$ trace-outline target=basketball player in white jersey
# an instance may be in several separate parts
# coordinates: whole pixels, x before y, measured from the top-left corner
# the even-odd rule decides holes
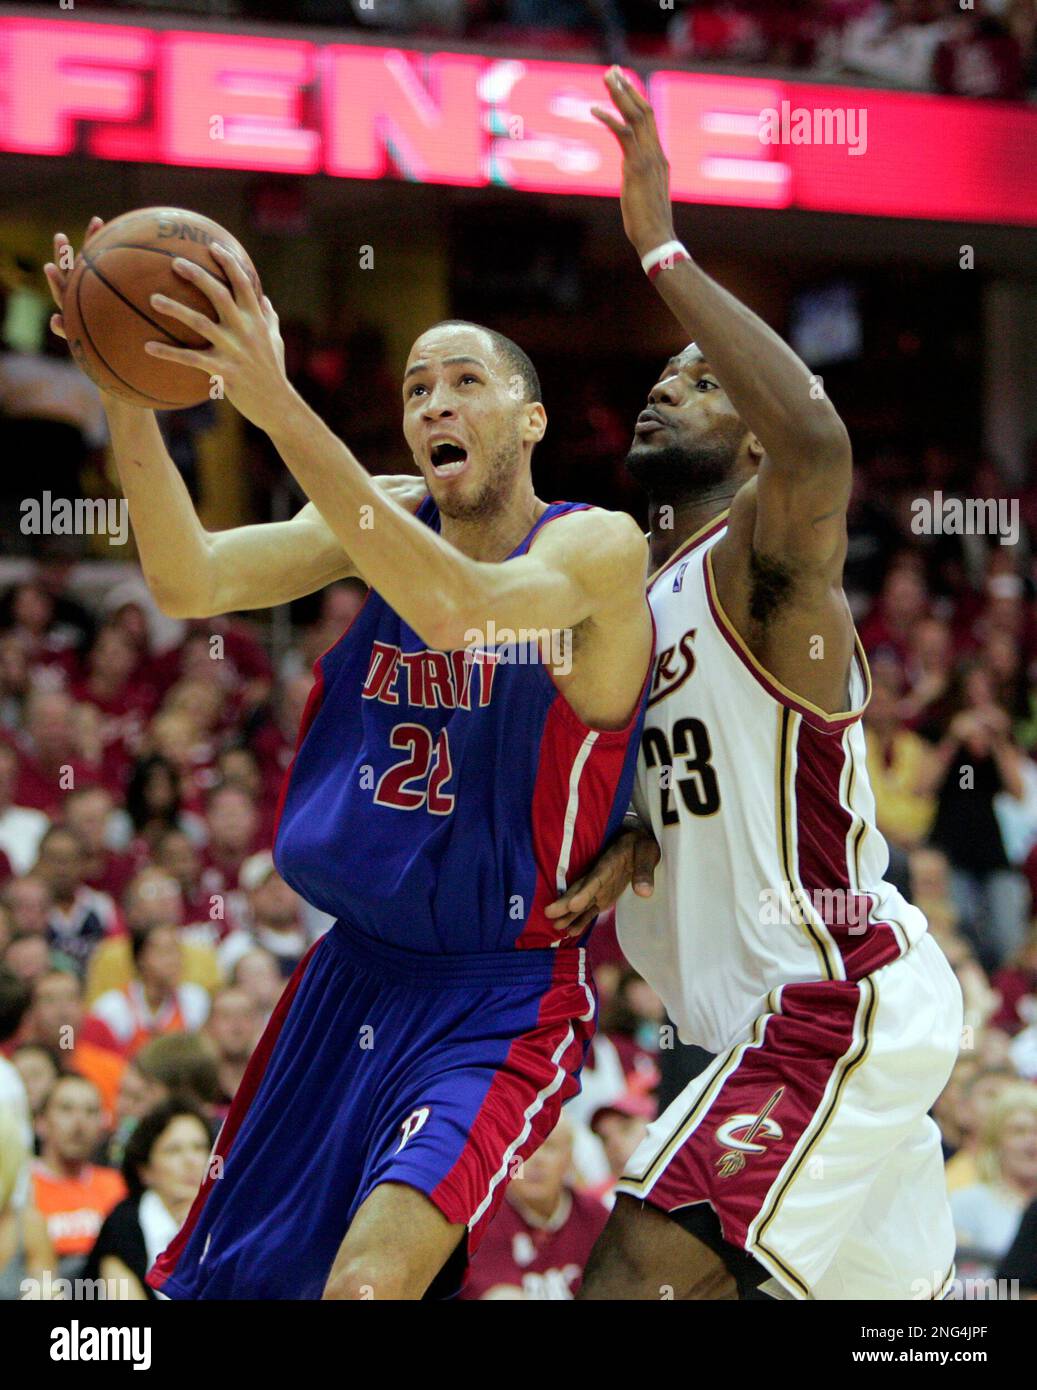
[[[619,114],[598,111],[624,149],[624,227],[661,294],[694,343],[667,363],[638,421],[627,466],[649,491],[657,655],[635,791],[636,814],[652,834],[624,834],[583,883],[552,908],[561,930],[577,929],[635,879],[618,908],[620,942],[628,958],[661,995],[682,1036],[717,1056],[654,1123],[619,1184],[617,1204],[587,1267],[583,1298],[686,1298],[899,1299],[940,1297],[953,1277],[954,1242],[937,1128],[927,1112],[945,1084],[957,1054],[962,1018],[959,986],[919,912],[883,879],[889,855],[875,824],[860,717],[869,695],[869,675],[842,588],[852,458],[845,428],[804,364],[761,320],[706,276],[673,238],[666,163],[648,104],[614,68],[605,80]]]

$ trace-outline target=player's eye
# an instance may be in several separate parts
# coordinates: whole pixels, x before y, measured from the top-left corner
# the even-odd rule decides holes
[[[479,378],[472,373],[464,373],[460,379],[460,384],[464,384],[468,382],[479,382]]]
[[[718,383],[707,377],[701,377],[696,383],[696,390],[704,391],[714,389],[719,389]]]
[[[420,383],[415,383],[410,388],[407,394],[409,398],[413,397],[419,390],[425,390],[424,386]]]

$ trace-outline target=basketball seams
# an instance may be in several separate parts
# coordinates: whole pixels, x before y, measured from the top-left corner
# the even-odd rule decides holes
[[[154,401],[157,406],[173,409],[184,409],[179,403],[166,402],[160,398],[149,397],[124,378],[113,368],[99,348],[90,330],[87,319],[80,301],[81,286],[84,277],[81,275],[75,285],[76,308],[82,330],[89,341],[92,350],[99,362],[103,363],[107,371],[136,397]],[[110,289],[106,281],[98,277],[102,283]]]
[[[234,282],[211,254],[215,244],[223,246],[240,263],[256,293],[261,295],[258,276],[243,246],[218,224],[200,214],[182,209],[148,208],[117,218],[81,249],[68,299],[69,311],[78,314],[83,327],[77,329],[77,359],[103,390],[109,383],[113,392],[144,406],[163,410],[187,408],[206,398],[189,385],[188,368],[151,360],[144,347],[151,337],[182,350],[205,353],[207,337],[170,316],[167,326],[152,303],[152,291],[160,292],[218,323],[218,316],[202,290],[178,283],[171,264],[180,256],[202,269],[234,297]],[[145,252],[163,257],[165,263],[139,259]],[[159,393],[171,390],[183,398],[170,400]],[[197,378],[200,392],[204,390],[204,365]],[[96,277],[97,288],[86,281],[88,276]]]
[[[166,335],[171,341],[172,345],[193,350],[199,350],[198,345],[178,338],[168,329],[153,318],[125,295],[98,267],[96,261],[84,255],[85,269],[90,271],[114,294],[130,309],[157,331]],[[133,249],[139,251],[153,251],[157,254],[169,256],[167,252],[144,246],[131,246],[124,244],[105,248],[105,251],[121,249]]]

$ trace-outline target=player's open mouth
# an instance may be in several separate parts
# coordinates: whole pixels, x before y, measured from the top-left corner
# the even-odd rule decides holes
[[[468,451],[461,446],[449,441],[443,441],[433,445],[430,451],[430,459],[436,478],[451,478],[460,473],[467,463]]]

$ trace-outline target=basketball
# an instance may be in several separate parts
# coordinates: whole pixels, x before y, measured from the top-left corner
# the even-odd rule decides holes
[[[143,348],[147,341],[162,341],[179,347],[206,348],[206,341],[176,320],[165,319],[150,304],[152,294],[162,293],[216,319],[208,297],[173,271],[175,257],[190,259],[227,284],[227,277],[209,249],[217,240],[237,257],[260,295],[259,280],[248,254],[237,240],[216,222],[195,212],[177,208],[151,207],[128,212],[107,223],[80,251],[70,275],[63,306],[64,326],[73,357],[99,388],[135,404],[162,411],[198,405],[209,397],[210,380],[202,371],[150,357]]]

